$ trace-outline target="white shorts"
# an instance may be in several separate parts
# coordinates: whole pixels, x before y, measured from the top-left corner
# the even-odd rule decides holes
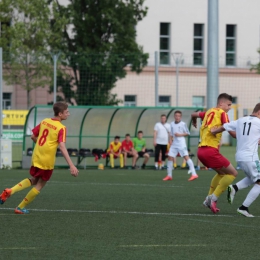
[[[168,156],[172,157],[176,157],[179,153],[181,157],[188,156],[189,154],[187,148],[188,147],[176,148],[178,147],[173,147],[171,146],[169,150]]]
[[[249,178],[254,182],[255,182],[259,179],[260,181],[260,161],[250,162],[239,161],[238,163],[240,167],[245,173],[248,178]]]

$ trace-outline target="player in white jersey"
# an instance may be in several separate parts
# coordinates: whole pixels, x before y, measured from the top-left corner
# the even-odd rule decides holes
[[[251,189],[242,205],[237,209],[237,212],[247,217],[254,217],[249,212],[248,208],[256,199],[260,193],[260,163],[258,153],[258,148],[260,137],[260,102],[255,107],[253,111],[252,115],[240,118],[240,119],[225,124],[221,127],[216,128],[210,131],[214,134],[227,130],[228,131],[235,131],[236,133],[237,144],[236,155],[236,160],[239,165],[246,175],[246,177],[234,185],[230,185],[228,188],[228,200],[231,205],[235,195],[237,191],[248,187],[249,186],[254,184],[253,188]]]
[[[187,162],[190,171],[192,175],[189,179],[189,182],[198,178],[198,176],[196,173],[193,162],[189,157],[188,149],[187,149],[185,137],[186,136],[190,135],[190,133],[185,122],[181,121],[182,116],[182,112],[177,110],[176,112],[175,110],[174,117],[175,121],[170,124],[171,129],[170,134],[173,140],[170,141],[170,147],[168,155],[167,171],[167,175],[163,180],[165,181],[172,180],[172,176],[173,164],[174,159],[178,154],[179,153],[181,157],[185,157],[184,158]]]

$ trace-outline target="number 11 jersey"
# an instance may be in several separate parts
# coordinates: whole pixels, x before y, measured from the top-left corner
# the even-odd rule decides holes
[[[237,120],[223,125],[224,128],[228,131],[236,131],[237,147],[236,157],[236,161],[247,161],[247,162],[260,160],[259,159],[258,152],[258,143],[260,139],[260,120],[258,117],[254,116],[246,116]]]
[[[37,138],[37,142],[36,142],[32,157],[32,166],[37,167],[44,170],[50,170],[54,168],[55,161],[56,157],[56,153],[59,142],[66,142],[66,127],[59,121],[53,118],[47,118],[42,120],[40,124],[35,127],[32,131]]]
[[[225,123],[229,122],[228,116],[226,112],[220,108],[212,108],[204,112],[200,112],[199,115],[202,120],[202,124],[200,130],[200,134],[201,141],[198,147],[207,146],[219,149],[220,141],[221,141],[222,133],[221,133],[214,135],[210,131],[212,127],[217,127],[221,126]]]

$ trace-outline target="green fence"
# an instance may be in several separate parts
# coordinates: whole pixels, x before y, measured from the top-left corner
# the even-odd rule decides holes
[[[177,109],[173,107],[101,107],[73,106],[69,106],[70,116],[66,121],[63,121],[67,129],[67,136],[66,147],[76,149],[78,150],[82,148],[93,150],[95,148],[106,149],[114,138],[114,136],[119,135],[122,141],[126,133],[129,133],[132,137],[136,136],[138,131],[142,130],[147,144],[147,148],[152,149],[153,147],[153,133],[155,123],[159,122],[162,114],[166,115],[168,119],[168,122],[172,122],[174,113]],[[23,168],[28,160],[27,152],[28,148],[33,148],[33,143],[30,137],[32,133],[31,130],[45,118],[48,118],[53,116],[52,106],[43,106],[39,105],[34,107],[29,111],[24,128],[23,145]],[[184,107],[179,107],[177,108],[183,112],[183,121],[185,121],[190,128],[191,134],[187,139],[188,147],[197,145],[199,137],[198,129],[191,127],[191,112],[201,110],[204,108]],[[65,166],[65,160],[57,157],[56,166]],[[91,161],[87,163],[88,166],[96,165],[91,157]],[[77,160],[77,164],[81,161]]]

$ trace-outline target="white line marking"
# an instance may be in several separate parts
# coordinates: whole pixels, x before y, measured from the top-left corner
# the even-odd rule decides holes
[[[140,247],[204,247],[208,245],[192,245],[192,244],[190,245],[186,244],[188,245],[183,245],[179,244],[181,245],[121,245],[118,247],[122,247],[126,248],[131,247],[129,248],[137,247],[135,248]]]
[[[134,212],[128,211],[109,211],[89,210],[70,210],[62,209],[58,210],[46,209],[30,209],[31,211],[42,212],[58,212],[77,213],[92,213],[111,214],[120,214],[139,215],[146,215],[165,216],[192,216],[211,217],[227,217],[231,218],[235,216],[236,215],[225,215],[215,214],[217,215],[211,214],[199,214],[193,213],[195,214],[179,213],[170,213],[150,212],[140,212],[132,211]],[[13,210],[13,208],[0,208],[0,210]]]
[[[8,248],[0,248],[0,250],[35,250],[38,248],[34,247],[12,247]]]

